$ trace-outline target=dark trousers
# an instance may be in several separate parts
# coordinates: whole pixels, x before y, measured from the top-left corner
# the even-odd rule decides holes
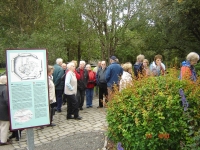
[[[63,93],[62,99],[63,103],[66,103],[68,101],[66,99],[66,95],[64,94]]]
[[[57,111],[61,111],[62,102],[62,98],[63,90],[55,90],[56,96],[57,107]]]
[[[79,108],[82,108],[84,103],[85,92],[85,88],[84,90],[77,89],[77,95],[76,96],[79,104]]]
[[[55,114],[54,106],[55,107],[56,107],[56,103],[52,103],[51,105],[50,103],[50,125],[52,123],[53,117]]]
[[[14,130],[16,131],[12,131],[12,135],[9,137],[16,138],[18,141],[21,137],[21,134],[22,130]]]
[[[103,94],[105,97],[106,102],[107,100],[108,93],[107,88],[107,83],[100,83],[99,86],[99,107],[103,107]]]
[[[66,95],[67,101],[67,117],[71,117],[72,114],[74,114],[74,118],[77,118],[79,116],[78,112],[79,114],[78,103],[78,102],[76,98],[75,94],[73,95]]]

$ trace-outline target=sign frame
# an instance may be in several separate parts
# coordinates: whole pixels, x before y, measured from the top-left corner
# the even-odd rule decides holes
[[[9,104],[10,118],[11,126],[11,130],[14,130],[30,128],[49,125],[50,123],[49,99],[48,78],[47,70],[48,66],[47,59],[48,58],[46,49],[6,49],[6,69],[8,90]]]

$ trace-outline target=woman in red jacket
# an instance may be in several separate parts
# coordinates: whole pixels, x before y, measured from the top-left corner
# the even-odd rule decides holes
[[[86,65],[86,70],[88,70],[89,79],[87,84],[86,93],[86,106],[87,108],[92,107],[92,103],[93,97],[94,87],[96,83],[96,73],[91,70],[91,65],[89,64]]]

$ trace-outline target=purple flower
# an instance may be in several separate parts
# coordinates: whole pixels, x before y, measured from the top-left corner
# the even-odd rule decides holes
[[[117,150],[124,150],[122,146],[121,147],[121,143],[120,141],[117,145]]]
[[[189,103],[188,103],[184,94],[184,92],[181,88],[179,91],[179,93],[181,97],[182,103],[183,108],[184,106],[184,111],[188,111],[187,110],[189,106]]]

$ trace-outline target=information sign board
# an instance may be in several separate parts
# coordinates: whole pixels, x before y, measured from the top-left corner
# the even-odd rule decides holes
[[[10,114],[11,122],[11,129],[15,129],[28,128],[38,126],[46,125],[50,124],[49,110],[48,89],[47,63],[47,53],[46,49],[29,49],[25,50],[6,50],[7,75],[8,79],[9,103]]]

